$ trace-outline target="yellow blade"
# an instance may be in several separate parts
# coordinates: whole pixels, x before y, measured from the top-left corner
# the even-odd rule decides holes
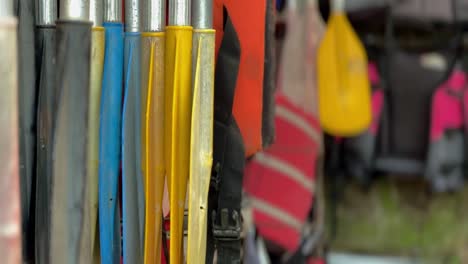
[[[184,207],[186,197],[188,174],[189,176],[191,108],[192,103],[191,82],[191,59],[192,37],[192,27],[188,26],[166,26],[165,73],[165,93],[171,93],[166,98],[165,103],[170,95],[172,104],[169,109],[171,109],[170,132],[171,138],[170,165],[168,173],[170,181],[170,263],[182,263],[183,255],[182,248]],[[170,113],[166,113],[166,118]]]
[[[164,165],[164,42],[165,40],[163,31],[156,33],[142,33],[142,86],[144,107],[143,134],[143,148],[144,152],[142,156],[145,182],[145,196],[146,200],[145,217],[145,231],[144,264],[156,264],[161,262],[161,249],[162,233],[161,229],[162,213],[162,204],[165,176]]]
[[[370,87],[367,72],[367,58],[363,46],[356,35],[344,13],[340,12],[335,12],[331,16],[327,30],[321,43],[319,48],[318,59],[319,111],[320,119],[323,129],[330,134],[340,136],[350,136],[355,135],[365,130],[369,125],[371,120]]]
[[[212,165],[213,127],[214,74],[215,40],[215,30],[207,29],[206,30],[196,29],[193,35],[193,58],[192,74],[193,90],[192,122],[191,133],[190,168],[188,210],[188,232],[187,263],[205,263],[207,223],[208,195]]]
[[[90,229],[91,247],[95,261],[99,261],[99,250],[96,245],[96,239],[100,239],[96,234],[97,218],[98,202],[98,185],[99,133],[99,118],[103,68],[104,57],[105,32],[103,27],[93,27],[92,31],[90,83],[88,122],[88,134],[87,161],[88,177],[90,183],[88,189],[89,193],[87,196],[89,200],[90,212]]]

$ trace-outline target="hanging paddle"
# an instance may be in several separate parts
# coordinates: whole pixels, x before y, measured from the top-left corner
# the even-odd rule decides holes
[[[189,196],[188,203],[188,232],[187,263],[205,263],[206,251],[207,218],[208,204],[208,194],[210,183],[213,158],[213,120],[214,80],[215,42],[215,30],[213,29],[213,4],[212,0],[195,0],[192,4],[192,25],[194,29],[193,34],[192,57],[192,88],[193,94],[190,156]]]
[[[3,229],[0,233],[0,254],[2,257],[2,263],[9,264],[16,264],[22,262],[21,253],[21,221],[20,217],[21,211],[19,187],[19,163],[18,120],[19,116],[18,111],[18,87],[17,28],[17,21],[13,14],[13,5],[11,0],[2,0],[0,3],[0,57],[3,62],[0,67],[0,89],[3,93],[0,97],[0,125],[2,128],[0,134],[0,206],[0,225]]]
[[[164,49],[165,37],[163,32],[165,23],[165,13],[166,9],[164,0],[149,0],[145,7],[147,11],[143,13],[145,24],[143,29],[142,38],[141,75],[142,109],[141,108],[143,129],[142,146],[142,157],[145,185],[145,226],[144,259],[144,264],[157,264],[161,263],[162,220],[162,205],[165,179],[164,146]]]
[[[91,46],[91,29],[92,25],[89,21],[89,2],[85,0],[61,0],[60,5],[60,18],[57,22],[57,68],[56,89],[60,91],[57,99],[56,120],[53,142],[53,154],[52,182],[50,263],[91,263],[91,252],[89,232],[89,210],[86,195],[88,190],[87,161],[87,136],[89,95]]]
[[[366,54],[362,45],[351,26],[344,11],[345,0],[333,0],[332,5],[332,13],[329,19],[328,26],[323,39],[319,47],[318,56],[319,113],[321,124],[324,130],[330,134],[338,136],[351,136],[356,135],[365,130],[370,124],[371,119],[370,88],[367,72],[367,59]]]
[[[166,158],[171,162],[167,169],[170,180],[170,187],[169,191],[170,199],[170,263],[182,263],[183,257],[183,222],[188,178],[189,174],[190,152],[190,136],[192,93],[191,84],[192,28],[189,21],[190,13],[190,1],[169,0],[169,24],[166,28],[165,67],[165,107],[166,111],[165,115],[167,119],[166,125],[165,142],[170,143],[166,152]]]
[[[54,0],[43,0],[38,2],[38,12],[36,20],[36,29],[35,46],[37,54],[36,63],[36,68],[37,78],[36,83],[38,91],[37,128],[37,149],[35,195],[36,200],[35,209],[35,249],[35,263],[42,264],[50,263],[50,217],[52,208],[50,207],[51,199],[50,195],[51,191],[52,181],[51,177],[52,167],[53,129],[55,125],[56,113],[57,105],[56,104],[58,93],[56,83],[56,69],[55,65],[56,55],[56,33],[55,22],[57,18],[57,2]]]
[[[88,124],[88,129],[87,133],[88,137],[87,155],[88,185],[88,193],[87,198],[89,202],[90,214],[90,245],[92,250],[94,263],[100,263],[99,240],[99,236],[97,231],[98,201],[99,155],[99,129],[101,94],[104,57],[105,33],[103,25],[103,0],[90,0],[90,19],[93,23],[92,31],[91,50],[91,66],[89,101]]]
[[[121,21],[121,1],[117,0],[105,0],[104,26],[105,30],[105,47],[103,76],[101,96],[100,115],[100,130],[99,135],[100,139],[99,152],[99,215],[100,247],[102,263],[119,264],[121,255],[120,250],[121,239],[120,234],[120,221],[118,203],[118,187],[121,153],[121,129],[122,107],[123,69],[123,52],[124,40],[123,25]]]
[[[143,181],[141,173],[141,117],[140,112],[141,108],[140,93],[141,86],[140,81],[140,71],[141,39],[139,13],[140,8],[138,0],[125,0],[125,30],[124,55],[124,100],[122,118],[122,208],[123,230],[123,259],[124,263],[142,263],[143,251],[144,196]]]

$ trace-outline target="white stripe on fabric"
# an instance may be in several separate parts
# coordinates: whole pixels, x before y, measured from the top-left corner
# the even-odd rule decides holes
[[[293,166],[277,158],[262,152],[260,152],[255,155],[255,161],[264,166],[270,169],[275,170],[279,172],[283,175],[295,181],[302,186],[311,192],[314,192],[315,188],[314,182],[305,175],[299,170]]]
[[[253,207],[259,211],[260,211],[265,214],[293,228],[299,232],[301,232],[303,226],[302,221],[291,215],[283,210],[272,205],[260,199],[254,197],[250,197],[250,200]]]
[[[276,115],[279,117],[284,119],[302,131],[306,134],[313,140],[316,142],[320,142],[321,138],[320,131],[319,131],[308,123],[307,121],[298,115],[293,112],[282,106],[277,106],[276,109]]]

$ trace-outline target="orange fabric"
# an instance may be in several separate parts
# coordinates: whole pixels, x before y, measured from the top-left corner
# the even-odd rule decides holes
[[[233,107],[233,113],[242,134],[246,151],[246,156],[250,156],[262,149],[262,125],[263,87],[265,35],[266,0],[214,0],[214,27],[217,33],[216,40],[216,54],[217,56],[223,35],[223,5],[225,6],[237,33],[240,42],[241,54],[240,62]]]

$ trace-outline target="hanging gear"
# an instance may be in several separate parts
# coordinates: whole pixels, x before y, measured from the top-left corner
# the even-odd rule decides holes
[[[360,41],[351,26],[344,12],[345,0],[334,0],[332,3],[332,11],[325,34],[319,48],[318,59],[319,68],[318,66],[319,109],[320,121],[323,128],[327,133],[339,136],[349,136],[356,135],[367,129],[371,120],[370,93],[370,88],[366,69],[367,65],[367,57]]]
[[[217,52],[219,52],[221,42],[223,38],[223,6],[227,9],[235,31],[238,36],[242,52],[239,59],[239,67],[236,82],[236,91],[234,96],[233,109],[233,113],[237,123],[241,131],[246,151],[246,156],[250,156],[262,149],[262,124],[264,77],[265,49],[265,34],[266,0],[257,1],[241,0],[215,0],[214,21],[214,28],[217,33]]]
[[[393,34],[394,26],[393,14],[389,14],[387,29],[386,54],[376,58],[378,64],[370,66],[371,78],[376,86],[373,93],[373,110],[375,117],[369,130],[359,136],[343,140],[344,154],[344,172],[365,184],[370,183],[372,172],[377,171],[409,175],[424,175],[430,184],[432,190],[438,192],[455,190],[463,187],[464,149],[463,95],[466,84],[465,73],[461,72],[457,63],[461,32],[458,23],[457,13],[454,8],[453,13],[455,36],[449,39],[445,47],[437,47],[428,52],[407,52],[398,48]],[[376,74],[380,69],[380,81]]]
[[[240,263],[240,244],[241,220],[240,209],[242,185],[242,177],[245,163],[244,159],[245,153],[241,134],[232,112],[234,98],[239,70],[241,53],[239,40],[230,16],[227,10],[225,18],[224,32],[217,59],[215,74],[214,118],[213,167],[209,198],[208,219],[207,250],[206,263],[213,263],[214,251],[217,250],[217,263]]]

